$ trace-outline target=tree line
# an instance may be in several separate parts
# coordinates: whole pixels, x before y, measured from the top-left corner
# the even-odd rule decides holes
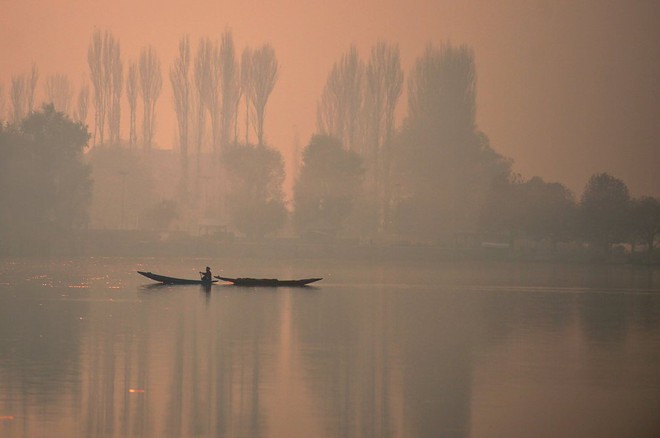
[[[650,196],[632,197],[623,181],[607,173],[599,173],[591,176],[579,199],[561,183],[548,183],[537,177],[526,180],[518,175],[511,175],[507,178],[494,183],[490,193],[480,212],[480,226],[482,230],[506,238],[512,249],[517,238],[526,238],[537,242],[545,240],[554,247],[557,243],[578,242],[588,244],[595,256],[607,256],[614,244],[629,243],[633,253],[637,244],[645,245],[648,260],[653,259],[653,251],[658,245],[657,236],[660,232],[660,200]]]
[[[298,168],[291,202],[287,205],[282,188],[285,175],[283,156],[265,141],[264,124],[267,102],[277,82],[279,66],[274,48],[267,43],[256,49],[245,47],[239,59],[231,31],[226,30],[217,41],[201,37],[194,51],[188,36],[180,37],[177,56],[168,69],[177,123],[178,188],[175,202],[160,199],[144,217],[151,217],[153,226],[165,227],[177,218],[184,223],[186,212],[198,207],[198,217],[216,218],[245,236],[260,237],[279,233],[288,226],[298,235],[350,236],[428,242],[449,241],[459,235],[470,234],[512,242],[521,237],[552,242],[584,241],[606,252],[614,242],[642,242],[652,251],[658,231],[658,199],[646,197],[632,200],[624,183],[607,174],[593,175],[579,202],[561,183],[548,183],[537,177],[527,180],[513,173],[511,160],[499,154],[476,124],[476,71],[474,53],[467,45],[428,45],[404,76],[398,45],[379,41],[372,47],[365,61],[353,45],[331,67],[317,104],[317,130],[304,149]],[[99,176],[91,203],[106,185],[116,191],[121,174],[122,229],[126,187],[149,187],[149,161],[156,127],[156,103],[163,87],[159,57],[153,48],[146,46],[124,72],[120,42],[109,32],[94,32],[87,53],[94,108],[94,130],[87,135],[95,146],[87,156],[80,155],[81,165],[88,164]],[[6,153],[15,158],[12,144],[20,137],[30,137],[23,124],[32,117],[57,114],[61,124],[85,127],[89,90],[82,85],[75,109],[68,104],[73,94],[71,84],[61,74],[47,78],[44,98],[52,105],[31,113],[39,72],[34,64],[30,73],[12,77],[10,119],[2,128]],[[130,114],[127,144],[120,137],[122,97],[126,97]],[[396,127],[395,114],[405,87],[408,108],[402,123]],[[137,109],[139,96],[142,100],[142,131],[138,144]]]

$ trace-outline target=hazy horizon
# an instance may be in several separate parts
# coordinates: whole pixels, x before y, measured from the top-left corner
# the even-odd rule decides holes
[[[38,103],[42,100],[44,78],[54,74],[67,74],[77,89],[82,78],[89,76],[86,54],[93,30],[110,30],[120,42],[125,67],[145,45],[153,45],[160,55],[163,74],[163,93],[158,101],[156,143],[167,150],[175,144],[176,126],[167,72],[175,56],[179,38],[188,33],[194,48],[200,37],[219,38],[225,29],[232,29],[238,52],[248,45],[254,47],[267,42],[274,46],[280,66],[280,75],[266,110],[266,142],[282,152],[289,162],[296,132],[303,147],[315,131],[316,106],[332,64],[354,43],[364,60],[371,46],[381,39],[399,45],[405,74],[428,43],[466,44],[474,49],[477,68],[477,123],[496,151],[514,160],[513,170],[527,177],[536,175],[565,184],[579,196],[589,176],[597,172],[608,172],[627,182],[633,195],[660,195],[660,174],[657,170],[660,127],[657,122],[660,106],[660,32],[657,28],[660,5],[653,2],[590,2],[508,1],[504,3],[443,1],[432,4],[425,2],[368,2],[355,5],[347,2],[294,2],[225,4],[200,0],[188,3],[119,1],[105,7],[86,1],[46,3],[28,1],[5,3],[0,35],[3,51],[0,77],[7,109],[11,76],[27,72],[33,62],[39,67]],[[127,137],[127,111],[122,112],[122,137]],[[404,97],[398,105],[399,123],[407,108]],[[92,102],[87,123],[92,123]]]

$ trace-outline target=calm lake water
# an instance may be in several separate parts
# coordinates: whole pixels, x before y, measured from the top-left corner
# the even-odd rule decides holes
[[[641,267],[447,262],[395,263],[289,260],[156,258],[90,258],[66,260],[0,259],[0,437],[326,437],[660,437],[660,270]],[[290,277],[325,277],[315,288],[258,289],[216,285],[208,292],[199,286],[157,286],[135,273],[137,269],[193,279],[207,265],[228,276]]]

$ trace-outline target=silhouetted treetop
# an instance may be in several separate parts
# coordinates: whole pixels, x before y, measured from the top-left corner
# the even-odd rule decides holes
[[[647,245],[648,253],[650,258],[656,245],[656,236],[660,234],[660,201],[656,198],[646,196],[632,200],[631,207],[630,223],[631,227],[631,231],[633,239],[640,239],[643,243]]]
[[[294,188],[294,220],[296,227],[301,234],[311,231],[322,231],[334,234],[340,231],[343,222],[349,214],[360,191],[364,172],[362,166],[362,159],[354,152],[345,150],[338,139],[323,135],[315,135],[305,149],[300,174]]]
[[[284,164],[281,154],[274,149],[261,145],[237,145],[229,146],[223,155],[224,168],[227,173],[227,205],[228,215],[232,225],[240,232],[251,238],[260,238],[277,231],[284,225],[287,213],[285,208],[282,187],[284,180]]]
[[[81,123],[74,123],[65,113],[56,111],[53,104],[45,104],[40,111],[33,112],[20,123],[20,131],[32,139],[32,144],[48,159],[58,160],[62,158],[72,158],[81,153],[87,145],[90,136],[85,126]]]
[[[630,197],[628,189],[623,181],[606,173],[600,173],[592,176],[589,180],[581,197],[580,204],[581,231],[583,236],[596,245],[608,251],[612,243],[620,242],[625,240],[630,203]]]
[[[34,112],[5,132],[0,132],[0,203],[0,246],[27,245],[35,244],[35,248],[43,248],[53,239],[68,235],[72,231],[80,229],[87,224],[87,212],[90,199],[92,183],[88,166],[83,161],[83,151],[90,137],[84,124],[72,122],[66,114],[56,111],[53,105],[49,104]]]

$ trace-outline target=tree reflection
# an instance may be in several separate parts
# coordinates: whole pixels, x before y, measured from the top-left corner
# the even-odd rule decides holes
[[[394,281],[403,270],[360,269],[360,282],[334,283],[318,289],[212,287],[209,292],[196,286],[166,287],[117,291],[104,286],[79,289],[62,286],[50,276],[38,277],[15,297],[0,296],[0,433],[29,436],[253,436],[451,436],[456,437],[479,436],[489,427],[512,430],[511,419],[494,418],[493,412],[516,412],[528,401],[555,408],[549,419],[561,418],[575,406],[568,399],[573,393],[609,409],[607,403],[590,396],[593,388],[632,400],[622,424],[632,426],[634,418],[644,420],[636,430],[652,427],[651,404],[658,396],[638,391],[639,384],[657,386],[658,353],[650,347],[657,338],[657,296],[643,288],[656,285],[646,272],[624,270],[604,279],[602,270],[571,267],[544,268],[536,267],[485,268],[477,282],[472,267],[462,273],[457,265],[438,274],[434,265],[429,272],[416,268],[414,280]],[[550,387],[559,397],[551,401],[536,398]],[[588,418],[578,426],[585,431],[597,430]],[[606,289],[598,286],[603,282],[630,288]],[[568,423],[558,422],[555,430],[565,431]],[[2,421],[5,415],[21,420]],[[504,393],[501,388],[522,388]],[[433,281],[442,275],[442,286]]]

